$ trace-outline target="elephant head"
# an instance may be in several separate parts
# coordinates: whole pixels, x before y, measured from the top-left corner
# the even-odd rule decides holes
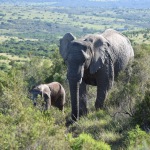
[[[77,40],[71,33],[68,33],[64,35],[64,36],[60,41],[60,53],[65,61],[67,65],[68,70],[67,73],[67,77],[69,81],[70,91],[71,96],[72,114],[72,119],[76,121],[79,117],[79,87],[81,82],[84,75],[84,70],[89,69],[90,74],[95,74],[99,69],[103,67],[103,66],[105,62],[107,56],[108,58],[110,45],[109,42],[101,35],[97,35],[99,34],[93,35],[91,34]]]
[[[45,107],[45,109],[48,109],[50,105],[49,105],[51,97],[50,94],[51,96],[51,92],[49,88],[46,84],[42,84],[37,86],[35,86],[31,91],[30,89],[30,93],[34,94],[33,95],[33,98],[32,96],[34,106],[36,106],[36,100],[38,95],[41,95],[41,97],[44,97],[44,100],[46,104]]]

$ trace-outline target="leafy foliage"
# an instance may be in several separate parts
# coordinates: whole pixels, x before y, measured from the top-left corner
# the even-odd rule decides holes
[[[51,48],[49,45],[51,43],[47,42],[34,41],[26,40],[22,40],[18,41],[12,38],[9,40],[7,40],[2,43],[4,44],[0,44],[0,52],[3,53],[8,53],[21,56],[28,56],[26,55],[32,56],[30,55],[38,56],[42,56],[49,57],[50,55],[53,51],[54,50],[52,46]]]
[[[122,149],[127,147],[130,149],[135,146],[135,141],[133,137],[137,136],[136,140],[138,144],[137,148],[149,147],[149,134],[137,128],[135,129],[137,123],[144,131],[149,131],[149,92],[148,92],[150,80],[149,75],[150,71],[148,66],[149,64],[149,45],[135,45],[135,61],[130,65],[126,71],[121,73],[116,82],[106,102],[106,109],[95,112],[94,105],[96,89],[89,89],[88,97],[94,101],[89,101],[89,113],[86,117],[82,117],[79,121],[66,129],[65,125],[66,117],[70,116],[70,99],[68,86],[65,81],[66,75],[66,68],[59,54],[58,49],[55,49],[49,58],[38,57],[30,56],[30,60],[18,66],[12,64],[12,68],[6,72],[0,70],[0,92],[2,96],[0,98],[0,123],[1,125],[0,130],[1,134],[0,139],[0,149],[64,149],[94,149],[96,146],[96,149],[114,149],[118,148]],[[51,110],[44,112],[39,108],[34,108],[30,99],[28,91],[35,84],[51,82],[53,81],[57,81],[62,83],[65,87],[67,95],[66,99],[67,103],[65,107],[65,115],[55,108],[51,108]],[[143,139],[145,139],[145,144],[142,143]]]
[[[129,150],[135,149],[136,150],[143,149],[148,150],[150,147],[150,135],[148,134],[144,131],[140,129],[138,125],[135,127],[135,128],[128,132],[128,134],[126,142],[128,146],[127,146]]]
[[[144,99],[139,103],[137,103],[135,110],[135,112],[133,116],[133,123],[136,124],[140,125],[141,127],[147,131],[149,131],[150,129],[150,106],[149,108],[150,104],[150,91],[146,91]]]
[[[130,65],[129,63],[128,69],[121,73],[118,78],[117,80],[119,80],[115,83],[114,87],[110,93],[106,102],[107,108],[109,112],[113,113],[115,117],[126,117],[127,115],[131,117],[135,116],[134,113],[135,113],[138,106],[137,105],[137,104],[141,105],[144,98],[146,92],[149,88],[150,82],[150,76],[149,78],[150,68],[147,66],[149,66],[150,60],[149,53],[150,55],[149,46],[147,45],[138,45],[134,48],[135,50],[135,59],[133,63]],[[114,112],[115,108],[117,110]]]
[[[54,51],[52,55],[51,53],[51,58],[49,59],[42,59],[39,57],[32,57],[30,61],[25,63],[22,67],[23,71],[24,69],[25,79],[28,84],[28,87],[31,88],[33,87],[31,86],[37,85],[43,83],[49,83],[55,81],[59,81],[57,82],[63,83],[66,77],[65,75],[66,69],[65,65],[64,64],[62,59],[58,53],[58,49],[56,49],[55,52]]]
[[[77,122],[66,128],[65,124],[70,115],[71,110],[70,103],[70,98],[68,84],[66,84],[66,68],[62,59],[59,54],[58,47],[54,44],[58,44],[58,39],[67,32],[71,31],[78,36],[89,33],[95,32],[99,32],[107,28],[113,27],[113,28],[121,31],[138,28],[147,28],[149,25],[149,10],[113,9],[108,10],[95,8],[94,13],[91,8],[60,8],[45,6],[30,6],[26,7],[17,5],[15,6],[0,6],[2,8],[0,13],[1,25],[0,23],[1,34],[0,52],[12,54],[12,57],[16,55],[24,57],[24,60],[19,59],[17,60],[8,58],[8,55],[0,56],[0,84],[0,149],[57,149],[55,150],[63,149],[67,150],[74,149],[125,149],[148,149],[150,144],[149,139],[150,120],[149,115],[150,113],[149,108],[150,66],[150,45],[145,43],[149,43],[149,29],[137,31],[126,32],[126,35],[131,39],[134,46],[135,54],[135,61],[123,72],[119,76],[107,98],[105,110],[95,111],[94,105],[96,93],[95,87],[88,87],[89,109],[89,114],[83,117]],[[67,94],[66,98],[67,104],[65,107],[65,115],[53,107],[48,111],[43,112],[39,107],[33,107],[30,98],[29,90],[35,85],[42,83],[47,83],[53,81],[57,81],[63,84]],[[144,44],[139,45],[140,42]]]
[[[93,139],[90,135],[83,133],[79,135],[80,136],[76,138],[72,138],[71,135],[67,136],[69,137],[69,141],[71,145],[71,148],[74,150],[87,150],[85,149],[92,150],[110,150],[110,146],[107,144],[101,141],[97,141]]]
[[[21,72],[14,69],[8,75],[3,78],[4,82],[1,82],[2,87],[1,88],[2,95],[0,98],[0,125],[1,123],[0,130],[1,134],[0,139],[0,149],[28,149],[26,148],[33,149],[50,149],[52,148],[57,149],[57,144],[55,145],[56,144],[50,142],[53,138],[58,132],[62,132],[59,126],[55,125],[54,126],[55,122],[54,114],[58,111],[53,109],[50,111],[45,113],[40,111],[40,110],[33,108],[33,107],[30,100],[28,99],[27,95],[27,91]],[[61,116],[61,120],[57,115],[56,118],[59,118],[59,121],[57,119],[57,124],[59,123],[60,125],[64,122],[62,114],[58,112],[59,116]],[[62,144],[65,143],[65,138],[63,134],[59,133],[58,135],[62,135],[61,139],[63,140]]]

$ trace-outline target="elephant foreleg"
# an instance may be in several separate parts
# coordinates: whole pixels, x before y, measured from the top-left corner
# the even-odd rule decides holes
[[[80,85],[79,94],[79,114],[80,116],[88,114],[87,113],[87,94],[86,85],[83,81]]]

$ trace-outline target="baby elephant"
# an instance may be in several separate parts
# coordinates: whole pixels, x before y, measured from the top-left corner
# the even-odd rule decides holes
[[[35,106],[36,106],[36,102],[35,99],[36,99],[38,94],[42,96],[43,98],[44,96],[45,106],[45,110],[48,110],[49,109],[51,105],[56,107],[63,112],[64,112],[65,96],[65,91],[63,87],[60,83],[56,82],[51,82],[53,83],[45,84],[41,84],[37,86],[36,86],[30,91],[33,95],[33,101]]]

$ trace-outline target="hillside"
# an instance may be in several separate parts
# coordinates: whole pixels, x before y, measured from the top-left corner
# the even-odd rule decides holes
[[[41,0],[8,0],[6,5],[6,0],[0,0],[0,150],[150,150],[150,66],[149,68],[150,61],[150,9],[122,8],[116,8],[115,4],[121,5],[127,3],[127,0],[117,3],[120,1],[114,1],[80,0],[75,1],[67,0],[55,0],[51,1]],[[115,29],[129,38],[133,47],[135,54],[134,61],[128,66],[126,70],[120,73],[118,77],[114,82],[112,89],[110,90],[104,103],[104,109],[96,111],[95,106],[97,91],[96,86],[87,85],[87,96],[88,114],[82,117],[76,122],[72,122],[71,117],[71,100],[68,80],[67,79],[67,67],[59,52],[59,46],[60,40],[66,32],[71,32],[78,38],[90,34],[103,32],[107,28]],[[66,92],[66,99],[65,108],[63,113],[53,106],[46,112],[43,106],[45,103],[44,99],[39,95],[36,100],[36,107],[34,107],[32,99],[31,90],[33,86],[45,83],[49,83],[55,81],[60,82],[63,86]],[[105,57],[110,59],[105,61],[105,65],[111,64],[107,71],[112,71],[112,58],[106,49],[103,49],[107,52]],[[143,7],[142,3],[145,2],[144,0],[138,3]],[[113,3],[113,8],[108,8],[111,3]],[[67,5],[72,7],[57,7]],[[133,1],[127,5],[131,4],[133,7]],[[83,7],[74,7],[75,6],[85,6]],[[108,9],[102,7],[107,6]],[[84,58],[83,63],[86,63]],[[148,2],[145,4],[148,6]],[[83,50],[86,48],[83,46]]]
[[[22,39],[41,40],[45,40],[49,43],[57,43],[58,39],[62,36],[69,31],[76,34],[78,36],[84,35],[88,33],[101,32],[108,28],[113,28],[120,31],[131,31],[147,29],[149,28],[150,9],[121,9],[117,8],[106,10],[108,9],[100,8],[102,9],[96,8],[87,7],[81,8],[77,8],[77,7],[73,9],[68,7],[67,8],[50,6],[32,5],[23,6],[17,5],[0,5],[0,21],[1,19],[0,27],[1,31],[0,36],[2,36],[2,40],[6,39],[10,37],[14,38],[15,37]]]
[[[0,0],[0,3],[6,3],[13,4],[11,3],[18,4],[33,4],[37,3],[49,5],[58,6],[76,7],[93,7],[110,8],[134,8],[138,9],[143,8],[149,8],[150,6],[150,1],[148,0],[130,0],[78,0],[74,1],[70,0],[8,0],[7,2],[4,0]]]

